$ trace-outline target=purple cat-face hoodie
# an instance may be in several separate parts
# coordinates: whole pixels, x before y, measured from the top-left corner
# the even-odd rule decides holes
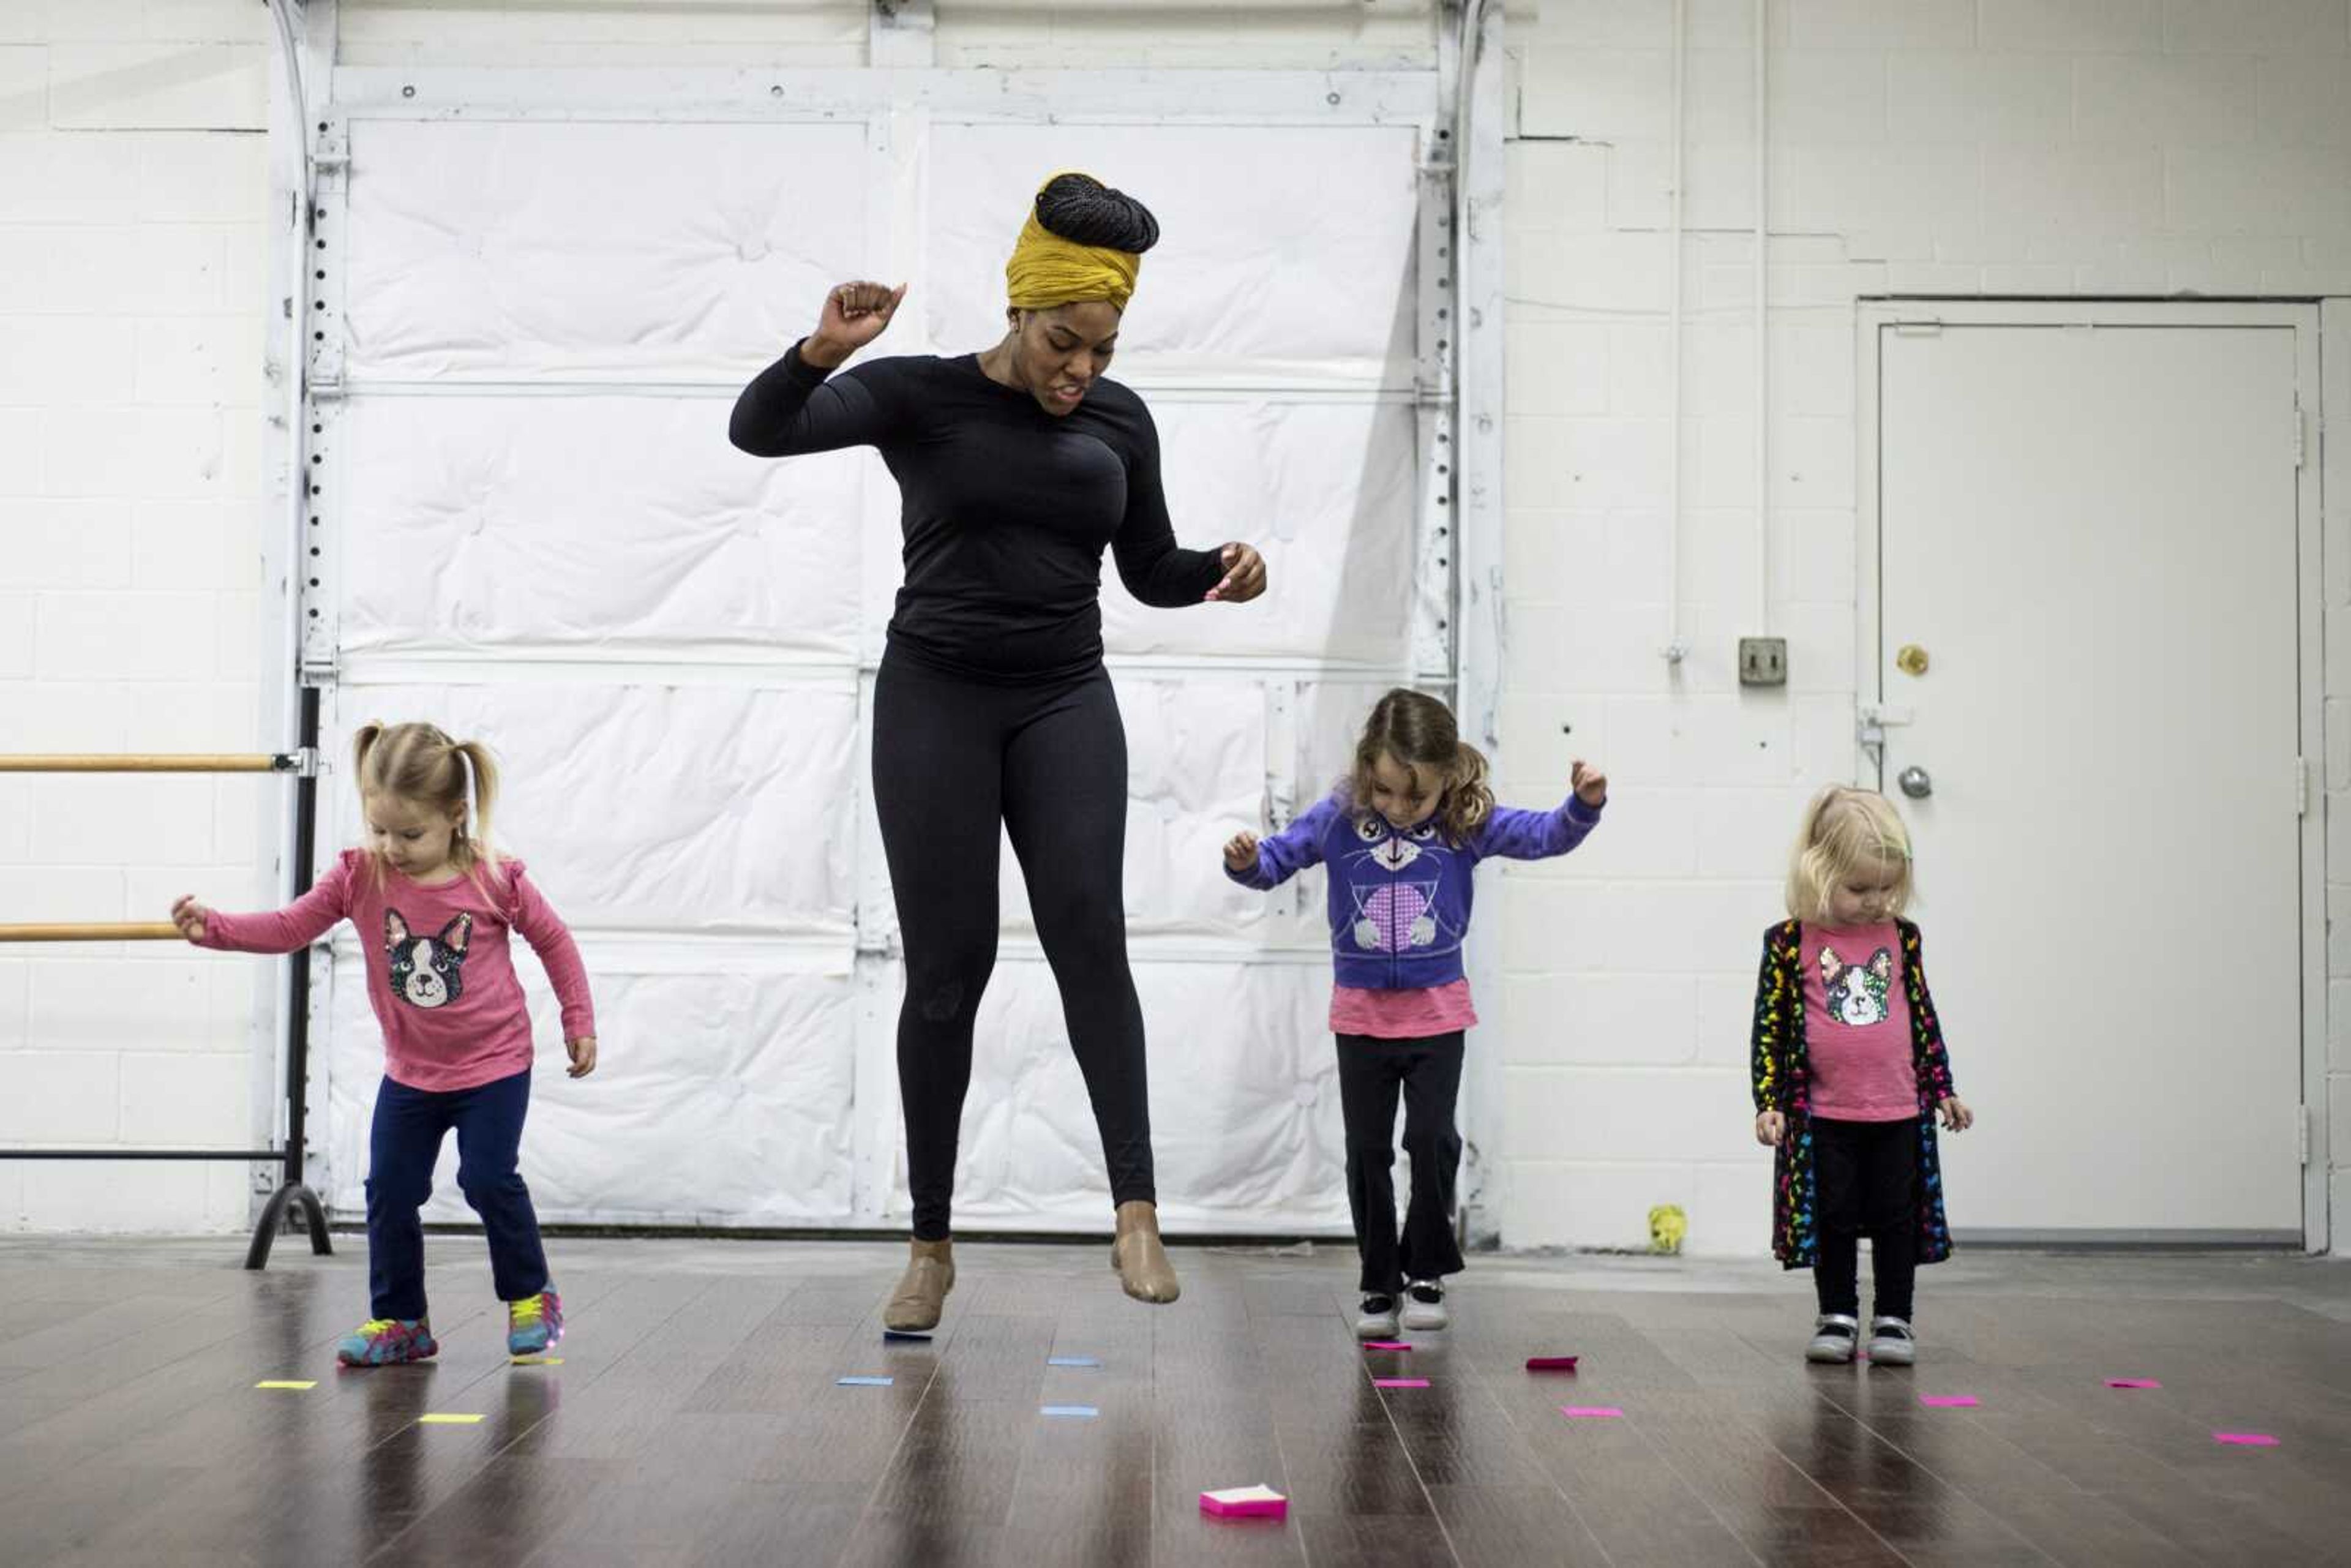
[[[1330,865],[1327,902],[1338,986],[1384,990],[1437,988],[1463,978],[1462,952],[1474,900],[1472,874],[1478,861],[1493,856],[1530,861],[1565,854],[1578,846],[1598,822],[1602,812],[1573,795],[1553,811],[1498,807],[1466,844],[1450,843],[1434,819],[1410,829],[1398,830],[1376,812],[1355,812],[1342,789],[1319,802],[1281,832],[1260,841],[1256,866],[1227,875],[1245,885],[1267,891],[1320,862]]]

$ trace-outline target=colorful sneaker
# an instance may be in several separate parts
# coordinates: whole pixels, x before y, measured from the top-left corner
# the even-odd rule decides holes
[[[1409,1283],[1403,1305],[1402,1326],[1406,1331],[1419,1332],[1440,1331],[1447,1326],[1450,1318],[1445,1304],[1445,1290],[1440,1281],[1427,1280]]]
[[[338,1344],[337,1360],[344,1366],[365,1367],[405,1364],[423,1360],[436,1355],[438,1347],[426,1320],[369,1320]]]
[[[507,1344],[510,1356],[526,1356],[541,1354],[561,1339],[564,1322],[559,1298],[551,1289],[536,1295],[508,1303],[509,1327]]]

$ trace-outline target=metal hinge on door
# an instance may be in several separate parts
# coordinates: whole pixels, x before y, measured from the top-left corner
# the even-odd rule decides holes
[[[2294,767],[2294,783],[2296,811],[2297,817],[2306,817],[2309,809],[2310,790],[2310,772],[2307,757],[2296,756]]]
[[[2292,450],[2294,468],[2298,471],[2305,465],[2305,423],[2304,413],[2297,396],[2293,407]]]
[[[2296,1105],[2295,1110],[2297,1145],[2297,1164],[2305,1167],[2310,1164],[2312,1144],[2311,1132],[2312,1113],[2309,1106]]]

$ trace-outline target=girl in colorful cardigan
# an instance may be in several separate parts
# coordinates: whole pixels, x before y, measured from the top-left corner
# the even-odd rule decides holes
[[[1937,1115],[1955,1134],[1970,1126],[1973,1114],[1957,1096],[1923,965],[1920,929],[1902,916],[1912,888],[1908,834],[1889,801],[1874,792],[1831,785],[1812,800],[1795,847],[1786,890],[1790,918],[1767,931],[1755,1009],[1751,1054],[1757,1141],[1776,1149],[1773,1252],[1787,1269],[1813,1268],[1820,1312],[1807,1360],[1849,1364],[1858,1345],[1857,1239],[1871,1238],[1876,1295],[1868,1354],[1876,1364],[1912,1364],[1917,1353],[1910,1322],[1915,1266],[1943,1260],[1950,1252],[1938,1153]]]

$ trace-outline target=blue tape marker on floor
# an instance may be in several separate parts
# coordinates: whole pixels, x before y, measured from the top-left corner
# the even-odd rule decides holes
[[[1049,1357],[1048,1366],[1082,1368],[1099,1368],[1102,1364],[1098,1358],[1076,1356]]]
[[[841,1377],[837,1380],[837,1386],[865,1386],[886,1387],[893,1385],[893,1380],[892,1376],[857,1375]]]
[[[1099,1413],[1096,1406],[1081,1405],[1049,1405],[1040,1407],[1041,1416],[1056,1417],[1095,1418]]]

